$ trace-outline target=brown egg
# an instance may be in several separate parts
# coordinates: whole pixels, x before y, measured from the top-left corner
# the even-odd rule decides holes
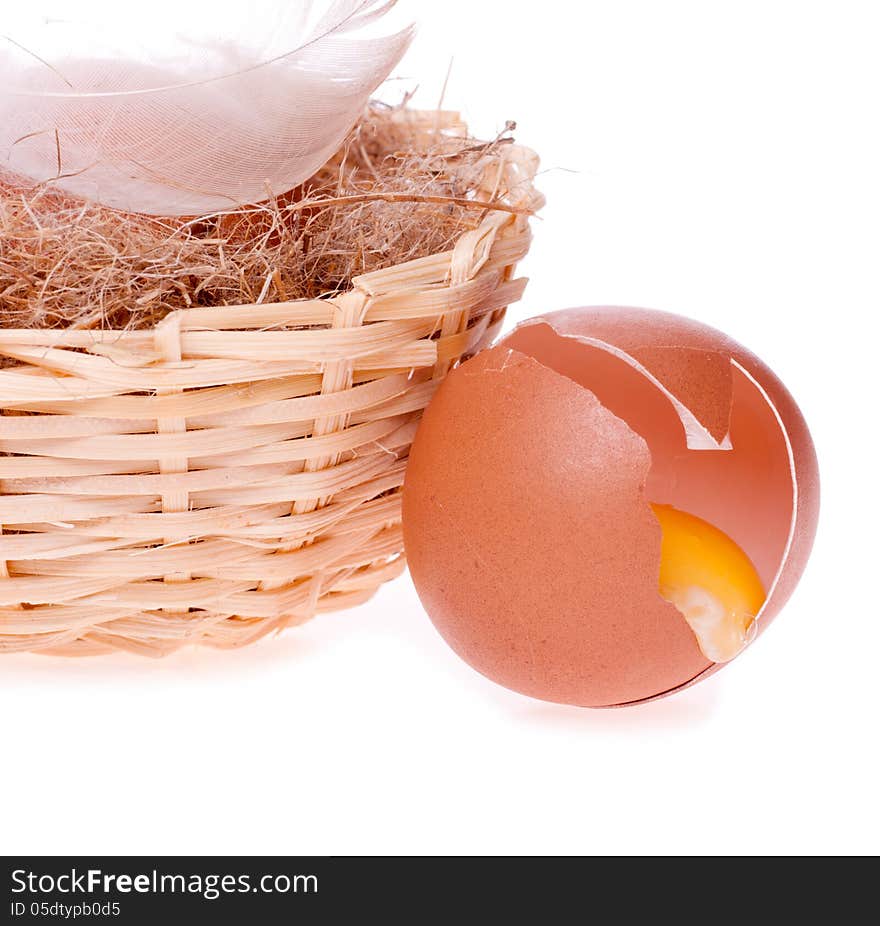
[[[759,359],[720,332],[681,316],[641,309],[581,307],[526,321],[495,347],[471,359],[447,377],[426,412],[411,452],[403,498],[406,553],[417,591],[431,619],[452,648],[478,671],[509,688],[543,699],[586,706],[623,705],[671,693],[715,671],[764,630],[792,592],[809,556],[818,516],[818,466],[807,426],[787,389]]]

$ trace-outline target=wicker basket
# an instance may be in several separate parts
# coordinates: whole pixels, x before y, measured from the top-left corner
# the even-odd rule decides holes
[[[459,359],[480,349],[497,333],[507,305],[520,298],[526,280],[514,278],[514,267],[530,246],[527,212],[541,204],[532,184],[536,161],[531,152],[511,144],[486,150],[485,199],[507,189],[504,209],[487,210],[478,229],[463,233],[453,249],[354,278],[348,292],[327,299],[177,311],[147,331],[0,330],[0,353],[16,362],[0,372],[0,651],[94,654],[117,649],[158,656],[192,643],[234,648],[323,612],[360,604],[403,569],[399,494],[409,447],[420,416],[440,379]]]

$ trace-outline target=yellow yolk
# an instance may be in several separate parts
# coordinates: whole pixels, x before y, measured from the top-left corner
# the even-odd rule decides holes
[[[681,612],[695,634],[703,654],[714,662],[725,662],[737,655],[749,640],[752,624],[766,597],[763,586],[754,566],[741,548],[722,531],[700,518],[667,505],[652,504],[652,509],[662,528],[660,576],[660,594]]]

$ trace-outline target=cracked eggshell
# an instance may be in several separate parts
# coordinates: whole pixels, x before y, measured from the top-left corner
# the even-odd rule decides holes
[[[473,358],[446,378],[426,413],[411,453],[404,493],[404,535],[411,572],[423,604],[442,635],[467,662],[495,681],[535,697],[587,706],[613,706],[657,697],[685,686],[720,668],[704,658],[683,616],[658,595],[660,530],[647,502],[666,502],[712,522],[733,538],[753,560],[769,594],[756,625],[761,632],[792,591],[809,555],[818,515],[818,469],[807,427],[787,389],[760,360],[720,332],[680,316],[640,309],[588,308],[555,313],[525,322],[496,347]]]
[[[587,706],[607,705],[648,697],[693,677],[709,667],[682,615],[658,595],[660,529],[641,493],[651,461],[646,443],[587,390],[527,356],[500,345],[473,358],[445,379],[424,416],[409,460],[404,496],[404,536],[410,568],[423,604],[441,634],[462,658],[494,681],[535,697]]]

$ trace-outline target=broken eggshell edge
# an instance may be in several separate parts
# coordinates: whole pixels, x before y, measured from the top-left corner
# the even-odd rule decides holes
[[[638,372],[665,397],[682,424],[688,449],[695,451],[729,452],[734,450],[729,427],[735,404],[734,391],[720,380],[720,388],[707,391],[705,375],[683,376],[698,357],[705,362],[710,356],[727,365],[742,387],[752,389],[751,401],[759,399],[774,419],[785,448],[791,483],[791,507],[784,547],[768,589],[767,598],[755,620],[749,644],[764,631],[791,596],[810,555],[818,521],[820,495],[818,462],[809,430],[797,403],[780,379],[757,356],[724,333],[702,323],[670,313],[633,307],[601,306],[568,309],[529,319],[517,326],[499,345],[522,350],[527,330],[544,324],[558,337],[607,352]],[[718,671],[725,663],[713,663],[686,682],[652,696],[611,706],[623,706],[655,700],[686,688]],[[583,363],[581,385],[592,391],[589,364]],[[684,352],[689,363],[676,362],[675,355]],[[710,513],[707,519],[725,529]],[[747,554],[749,543],[741,543]]]

